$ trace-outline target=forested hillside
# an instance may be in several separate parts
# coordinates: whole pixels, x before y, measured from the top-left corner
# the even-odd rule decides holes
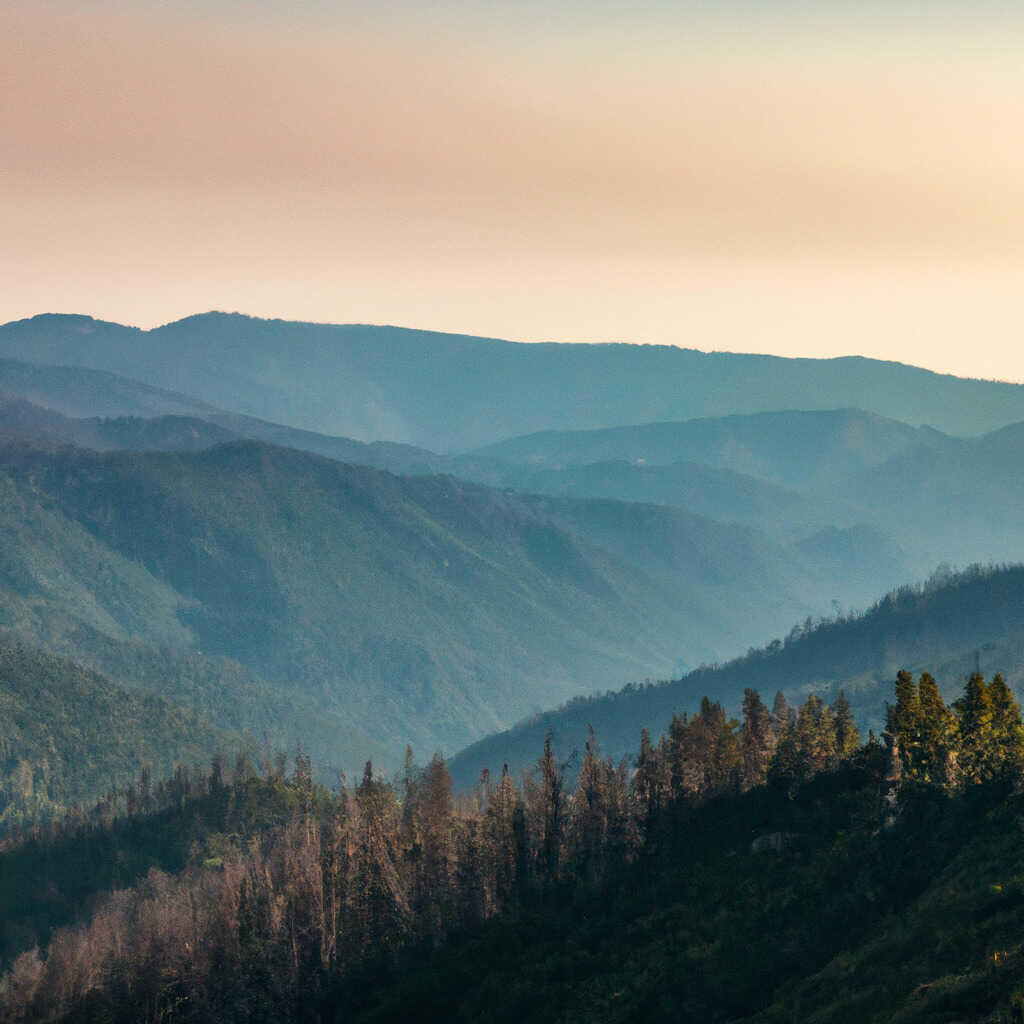
[[[954,704],[945,704],[931,675],[900,672],[887,718],[886,744],[859,736],[843,694],[828,706],[814,695],[794,710],[778,695],[770,710],[753,689],[745,693],[741,722],[705,697],[697,715],[674,717],[656,744],[644,733],[632,758],[616,763],[590,735],[572,787],[548,743],[519,784],[507,769],[458,801],[443,758],[418,768],[411,757],[393,784],[366,768],[359,783],[330,792],[316,784],[303,757],[288,775],[282,761],[256,773],[244,758],[135,788],[77,823],[0,848],[0,901],[4,909],[0,1005],[9,1020],[148,1022],[480,1020],[635,1020],[646,1015],[688,1021],[861,1020],[1014,1019],[1024,973],[1018,942],[1023,904],[1018,858],[1024,742],[1020,708],[1001,677],[972,676]]]
[[[483,767],[495,772],[506,762],[517,772],[528,763],[549,732],[561,757],[566,760],[583,749],[590,726],[597,730],[605,750],[618,758],[630,751],[641,728],[655,729],[674,713],[697,710],[702,694],[711,694],[732,712],[738,712],[747,686],[766,692],[782,691],[795,701],[814,691],[830,699],[844,688],[861,726],[882,729],[882,704],[892,677],[901,665],[917,669],[930,665],[952,691],[978,665],[991,672],[1000,668],[1013,687],[1024,687],[1024,567],[939,574],[923,586],[895,590],[863,614],[842,615],[830,621],[799,624],[786,637],[722,665],[702,667],[677,680],[659,684],[633,685],[597,697],[576,699],[562,708],[534,717],[505,732],[483,739],[452,758],[450,768],[459,786],[471,786]]]
[[[757,522],[762,528],[804,536],[813,529],[871,527],[901,551],[914,576],[924,576],[938,563],[1006,562],[1024,559],[1024,526],[1016,511],[1024,497],[1024,428],[1018,423],[979,437],[956,437],[852,408],[820,412],[788,411],[576,432],[547,432],[507,440],[456,459],[458,471],[472,478],[549,493],[655,500],[688,507],[722,521]],[[872,556],[869,549],[850,562],[866,570]]]
[[[387,760],[406,740],[426,749],[452,749],[542,707],[630,679],[667,676],[681,663],[695,664],[757,641],[828,605],[841,580],[755,531],[720,525],[673,508],[520,496],[441,477],[402,477],[245,441],[194,454],[110,453],[11,442],[0,448],[2,629],[51,650],[86,661],[133,684],[139,644],[200,653],[214,665],[195,676],[193,709],[226,727],[261,730],[269,709],[260,694],[269,686],[279,697],[273,707],[296,706],[280,724],[292,743],[302,738],[322,764],[367,754]],[[220,678],[224,658],[243,667],[235,679],[249,720],[207,680]],[[332,743],[300,726],[314,709],[336,725]],[[162,693],[149,658],[145,687]],[[176,700],[185,683],[170,681],[166,696]]]
[[[529,467],[553,470],[613,460],[648,466],[664,466],[687,460],[757,477],[781,486],[824,491],[855,473],[885,462],[890,458],[925,445],[941,443],[943,436],[933,429],[915,427],[895,418],[898,409],[882,415],[854,408],[839,408],[820,411],[771,411],[749,415],[732,415],[569,432],[548,431],[509,439],[477,450],[474,455]]]
[[[254,741],[213,728],[208,722],[157,696],[130,692],[99,675],[66,660],[55,658],[17,643],[0,643],[0,806],[0,838],[22,826],[62,818],[75,805],[93,802],[107,792],[132,785],[144,770],[158,778],[169,775],[177,764],[206,763],[215,751],[237,751]]]
[[[152,417],[165,415],[199,416],[213,409],[197,400],[112,373],[79,366],[45,365],[23,361],[31,350],[18,350],[16,359],[0,359],[0,393],[30,401],[69,417]]]
[[[151,417],[67,417],[56,411],[21,398],[9,398],[0,394],[0,434],[27,439],[77,445],[98,450],[201,450],[238,438],[237,434],[198,417],[170,415]]]
[[[0,433],[36,440],[70,443],[102,450],[201,450],[229,440],[248,438],[306,451],[343,461],[406,473],[449,472],[455,467],[455,461],[412,446],[386,442],[364,443],[347,438],[324,435],[226,411],[116,375],[74,367],[36,366],[11,360],[0,360]]]
[[[145,332],[80,316],[41,316],[0,326],[0,355],[34,362],[101,369],[188,394],[223,409],[332,435],[404,442],[443,452],[464,449],[539,430],[573,430],[775,410],[856,408],[961,435],[974,435],[1024,420],[1024,388],[1012,384],[959,379],[900,364],[857,358],[819,360],[704,352],[667,346],[612,344],[527,344],[382,326],[305,324],[208,312]]]

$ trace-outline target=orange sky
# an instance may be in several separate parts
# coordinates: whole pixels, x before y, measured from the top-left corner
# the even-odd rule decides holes
[[[964,374],[1024,380],[1024,132],[1024,66],[1012,45],[1024,23],[852,23],[840,14],[809,24],[794,18],[777,25],[700,18],[564,19],[557,24],[484,16],[460,20],[458,8],[390,10],[387,17],[271,5],[39,2],[13,1],[0,12],[0,322],[44,311],[80,312],[146,326],[212,308],[299,319],[395,323],[532,340],[623,340],[798,355],[868,354]]]

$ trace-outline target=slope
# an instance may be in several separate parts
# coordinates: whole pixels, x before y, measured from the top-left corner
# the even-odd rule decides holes
[[[198,416],[213,410],[203,402],[111,373],[74,366],[38,365],[14,359],[0,359],[0,392],[24,399],[69,417],[116,417],[129,416],[150,417],[168,414]]]
[[[200,450],[238,438],[237,434],[206,420],[189,416],[165,415],[154,417],[100,417],[72,418],[22,398],[13,398],[0,394],[0,434],[34,440],[73,444],[98,450],[124,449],[131,450]]]
[[[83,366],[118,373],[186,393],[228,410],[329,434],[406,442],[441,451],[472,447],[537,430],[589,428],[791,408],[855,407],[958,434],[978,434],[1024,419],[1024,386],[958,379],[899,364],[856,358],[813,360],[702,352],[665,346],[525,344],[388,327],[323,325],[260,320],[211,312],[145,332],[83,318],[46,315],[0,327],[0,355],[42,363]]]
[[[857,503],[875,518],[888,517],[895,536],[926,538],[931,553],[946,552],[942,557],[963,561],[1018,560],[1024,557],[1024,528],[1019,511],[1024,501],[1024,424],[1015,424],[979,438],[949,439],[941,447],[917,446],[850,477],[836,490],[842,497]]]
[[[721,656],[827,605],[838,582],[756,532],[711,522],[675,509],[518,496],[443,477],[402,478],[289,450],[240,441],[195,454],[93,452],[10,442],[0,450],[0,583],[3,587],[3,628],[50,649],[88,657],[134,682],[129,645],[162,645],[240,663],[250,686],[266,682],[277,692],[344,722],[328,760],[349,767],[367,756],[392,757],[409,740],[420,750],[451,749],[546,705],[630,679],[668,675],[674,666]],[[112,661],[99,661],[97,634],[121,645]]]
[[[738,711],[745,687],[757,688],[767,699],[780,689],[794,699],[815,691],[833,695],[843,687],[864,727],[881,728],[880,710],[898,668],[930,669],[945,692],[955,691],[977,660],[984,672],[1000,671],[1019,692],[1024,685],[1024,567],[996,570],[973,569],[958,575],[938,575],[923,587],[907,587],[889,594],[864,614],[796,627],[787,638],[723,665],[699,668],[676,682],[654,685],[635,685],[591,699],[580,698],[470,746],[451,760],[450,768],[458,786],[472,787],[483,767],[499,772],[505,762],[516,772],[535,758],[549,730],[562,757],[583,749],[589,725],[595,728],[604,750],[617,758],[635,749],[643,727],[657,734],[674,712],[694,711],[704,693]]]
[[[216,752],[234,754],[243,748],[240,736],[215,729],[208,722],[156,696],[129,692],[90,670],[17,643],[0,643],[0,835],[27,822],[35,823],[60,816],[72,805],[94,801],[115,787],[124,787],[136,782],[145,766],[159,778],[169,775],[177,764],[204,763]]]
[[[917,429],[854,409],[829,412],[782,412],[572,433],[547,433],[512,439],[459,458],[461,473],[516,485],[520,480],[546,492],[638,498],[642,495],[691,507],[719,519],[755,522],[764,528],[791,531],[870,526],[903,549],[915,576],[943,561],[959,564],[1017,561],[1024,557],[1024,523],[1016,512],[1024,498],[1024,424],[1013,424],[981,437],[957,438],[926,428]],[[677,460],[686,458],[704,466],[691,468]]]
[[[945,438],[933,430],[910,427],[906,423],[855,407],[818,411],[778,411],[572,432],[549,431],[511,439],[480,449],[475,455],[533,467],[560,468],[610,460],[622,460],[647,466],[663,466],[687,460],[771,481],[779,486],[824,492],[855,474],[923,445],[940,444]]]
[[[879,779],[850,770],[818,777],[793,799],[766,788],[699,807],[662,849],[593,891],[578,887],[520,915],[510,915],[447,949],[397,984],[348,986],[329,1001],[329,1020],[377,1024],[406,1020],[412,1006],[422,1022],[630,1022],[646,1020],[733,1024],[876,1024],[972,1021],[1012,1024],[1024,1005],[1024,961],[1019,936],[1024,925],[1024,884],[1020,875],[1021,799],[996,789],[951,798],[937,792],[908,795],[894,828],[877,827]],[[752,850],[751,838],[782,828],[788,844],[777,852]]]

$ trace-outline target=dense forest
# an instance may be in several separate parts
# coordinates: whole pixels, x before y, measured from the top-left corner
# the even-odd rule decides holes
[[[675,716],[657,743],[645,732],[633,757],[614,762],[590,735],[570,785],[550,739],[523,778],[484,773],[472,791],[456,795],[442,757],[418,767],[408,750],[404,769],[389,781],[367,766],[359,782],[329,790],[314,781],[309,758],[299,754],[290,770],[283,757],[256,770],[243,755],[230,770],[219,758],[204,772],[182,768],[159,785],[150,778],[70,820],[8,840],[0,852],[4,915],[0,999],[9,1021],[382,1021],[414,1016],[426,1020],[629,1020],[645,1013],[687,1020],[801,1019],[812,1004],[822,1020],[951,1019],[957,1005],[1012,1019],[1024,966],[1009,934],[1019,925],[1024,891],[1012,850],[1019,841],[1024,738],[1020,709],[1002,677],[971,676],[960,699],[947,706],[931,676],[900,672],[883,742],[860,738],[844,694],[829,705],[814,694],[796,709],[779,693],[769,709],[755,690],[746,690],[741,720],[705,697],[697,714]],[[907,952],[882,985],[870,971],[871,961],[927,928],[932,949]],[[971,863],[969,883],[945,889]],[[815,976],[840,971],[827,992]],[[944,923],[937,928],[935,900],[943,901]]]
[[[95,672],[67,660],[54,657],[17,642],[0,642],[0,713],[5,727],[0,732],[0,838],[30,824],[62,818],[70,807],[88,802],[98,794],[130,784],[146,768],[152,775],[169,775],[178,764],[206,763],[212,751],[244,747],[259,750],[259,744],[236,733],[216,729],[200,717],[156,695],[126,690]]]

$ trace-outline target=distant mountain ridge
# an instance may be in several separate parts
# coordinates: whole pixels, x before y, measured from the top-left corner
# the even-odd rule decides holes
[[[1017,512],[1024,500],[1024,424],[1014,424],[977,437],[954,437],[929,427],[918,428],[856,408],[827,411],[781,411],[573,432],[540,432],[487,446],[456,460],[471,475],[478,464],[479,476],[493,483],[523,483],[539,490],[573,494],[628,494],[690,505],[720,520],[731,520],[730,507],[743,509],[736,521],[757,521],[764,526],[873,526],[909,552],[916,575],[924,575],[938,563],[1013,562],[1024,560],[1024,520]],[[688,469],[687,458],[706,469]]]
[[[236,314],[207,313],[146,331],[78,316],[48,314],[0,326],[0,356],[43,364],[74,365],[112,372],[185,393],[227,410],[326,434],[409,443],[439,451],[466,449],[538,430],[592,428],[784,409],[859,408],[959,435],[976,435],[1024,419],[1024,386],[944,376],[910,366],[855,357],[819,360],[704,352],[667,346],[612,344],[525,344],[393,327],[313,324],[249,318]]]
[[[548,431],[506,440],[477,450],[474,455],[541,469],[558,469],[609,460],[620,460],[644,466],[664,466],[687,460],[769,480],[779,486],[812,490],[829,489],[843,479],[918,447],[939,447],[950,438],[930,427],[912,427],[899,419],[858,408],[841,408],[822,410],[783,410],[569,432]]]

